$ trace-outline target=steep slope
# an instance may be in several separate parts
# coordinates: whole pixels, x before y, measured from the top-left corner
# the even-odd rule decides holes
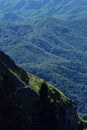
[[[0,76],[1,80],[3,76],[7,76],[5,77],[9,76],[10,80],[12,80],[15,85],[19,87],[22,87],[28,84],[29,82],[29,78],[27,77],[27,73],[21,68],[20,68],[17,66],[15,64],[10,58],[11,57],[9,57],[2,52],[0,52],[0,74],[1,78]]]
[[[22,87],[22,88],[18,87],[19,82],[18,84],[15,84],[16,90],[13,90],[13,92],[12,91],[10,92],[11,89],[13,88],[13,86],[11,86],[12,84],[9,83],[15,83],[18,80],[20,82],[21,85],[21,81],[20,78],[18,74],[20,74],[22,76],[23,73],[20,74],[20,71],[19,72],[18,71],[20,68],[15,65],[14,62],[6,55],[3,52],[0,52],[0,56],[3,57],[3,60],[2,59],[0,64],[0,72],[2,71],[4,71],[4,74],[6,75],[7,73],[9,77],[12,78],[12,79],[9,79],[9,82],[7,82],[7,79],[5,79],[5,76],[2,76],[2,73],[0,73],[0,90],[3,90],[3,93],[0,93],[0,97],[2,97],[3,96],[3,98],[0,98],[1,102],[3,100],[5,104],[4,105],[6,105],[7,112],[9,110],[7,109],[7,105],[10,105],[8,104],[6,105],[5,101],[6,102],[6,100],[9,102],[10,101],[13,103],[14,100],[13,99],[11,95],[13,95],[13,93],[15,94],[16,98],[15,100],[17,100],[17,98],[19,98],[20,104],[23,109],[24,112],[27,118],[26,118],[29,124],[28,124],[28,127],[27,128],[22,128],[24,130],[24,129],[27,130],[27,128],[29,129],[34,130],[37,129],[40,130],[41,128],[40,128],[40,125],[41,127],[45,127],[44,125],[45,125],[45,123],[44,120],[43,121],[42,123],[40,122],[41,121],[41,119],[44,119],[45,118],[46,121],[48,121],[48,122],[46,122],[46,128],[49,128],[50,127],[48,122],[49,122],[49,120],[52,121],[52,117],[53,119],[56,119],[57,123],[56,129],[58,129],[58,128],[64,130],[65,128],[66,130],[71,129],[73,128],[73,130],[76,130],[81,127],[81,124],[79,124],[80,122],[79,118],[78,118],[78,115],[77,115],[77,109],[75,103],[72,100],[66,98],[66,96],[62,92],[58,90],[49,84],[44,83],[42,79],[40,79],[37,77],[30,74],[28,74],[23,70],[24,73],[26,73],[25,77],[29,79],[29,85]],[[7,118],[8,121],[7,121],[7,123],[13,123],[14,124],[14,120],[11,120],[11,122],[10,122],[10,120],[8,120],[9,119],[11,118],[14,119],[14,115],[13,118],[8,115],[8,116],[7,115],[4,116]],[[9,107],[11,112],[11,115],[13,115],[15,111],[12,110],[13,107],[12,106]],[[46,112],[47,110],[48,114],[45,117],[42,116],[41,115],[38,115],[42,113],[47,114],[43,112]],[[18,72],[18,73],[14,73],[14,76],[11,75],[10,73],[10,69],[11,69],[11,72],[14,72],[14,68],[15,68],[16,72]],[[9,124],[6,125],[6,124],[4,124],[4,126],[0,124],[0,127],[2,129],[3,127],[5,128],[5,125],[7,126],[6,128],[9,128]],[[55,116],[53,116],[47,119],[45,117],[49,117],[49,115],[48,114],[50,114],[51,111],[51,114],[55,115]],[[53,130],[54,126],[53,124],[56,123],[56,122],[52,122],[52,128],[51,129]],[[5,97],[4,97],[4,95],[3,95],[5,91],[6,93]],[[5,110],[0,109],[0,112],[2,111],[5,111]],[[8,89],[8,85],[9,85],[9,87],[12,87],[12,88]],[[2,121],[2,119],[0,115],[0,121]],[[21,121],[23,121],[23,124],[22,125],[24,124],[24,120],[21,119]],[[13,77],[16,80],[13,82]],[[25,85],[26,85],[26,81],[24,81]],[[16,104],[15,104],[16,106],[18,105],[16,101]],[[14,107],[14,110],[18,107]],[[14,127],[15,128],[15,126],[12,127],[11,125],[11,128],[13,128]],[[8,91],[7,90],[9,90],[9,93],[7,94]],[[5,98],[7,96],[7,99],[5,100]],[[46,94],[47,93],[47,96],[43,94]],[[42,88],[42,92],[40,92]],[[7,67],[8,71],[6,70]],[[47,106],[50,105],[49,107]],[[8,66],[10,67],[8,68]],[[0,91],[0,92],[2,92],[2,91]],[[18,110],[20,110],[19,108]],[[54,113],[55,111],[56,113]],[[18,128],[16,128],[17,130]],[[12,64],[13,64],[13,67]],[[4,85],[7,85],[7,86]],[[41,113],[38,112],[41,112]],[[7,87],[7,89],[6,88]],[[22,116],[21,117],[22,118]]]
[[[87,8],[87,1],[85,0],[69,0],[71,1],[67,0],[68,1],[62,0],[63,1],[57,0],[15,0],[15,2],[14,2],[11,0],[8,1],[2,0],[0,2],[0,14],[1,12],[0,19],[1,21],[18,22],[20,22],[24,20],[25,22],[25,20],[41,18],[46,17],[55,16],[62,19],[75,19],[76,17],[80,17],[84,15],[86,16]]]
[[[62,90],[62,91],[66,93],[67,96],[71,97],[75,100],[77,104],[79,109],[78,111],[81,113],[86,114],[87,112],[87,106],[86,102],[87,98],[86,94],[87,90],[87,80],[86,82],[87,76],[87,64],[86,66],[87,60],[87,51],[86,53],[87,47],[87,40],[86,35],[87,25],[86,27],[87,20],[85,17],[82,21],[82,19],[79,19],[67,22],[68,21],[63,21],[58,19],[50,18],[46,19],[38,20],[30,24],[5,24],[1,24],[0,27],[1,31],[0,48],[1,49],[7,53],[14,59],[17,64],[19,64],[27,70],[27,71],[37,75],[43,78]]]

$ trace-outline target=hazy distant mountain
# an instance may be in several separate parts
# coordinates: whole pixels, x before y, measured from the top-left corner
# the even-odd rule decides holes
[[[87,1],[85,0],[79,0],[81,1],[77,0],[15,0],[15,2],[11,0],[7,1],[5,0],[1,0],[0,3],[0,20],[4,21],[8,21],[12,22],[12,21],[16,22],[17,21],[33,19],[38,18],[48,17],[53,16],[63,19],[71,19],[79,17],[83,17],[81,16],[85,15],[87,16],[86,14],[87,10]]]

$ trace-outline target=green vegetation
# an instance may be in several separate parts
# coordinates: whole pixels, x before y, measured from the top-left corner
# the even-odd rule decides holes
[[[4,130],[5,129],[11,129],[16,130],[14,129],[29,130],[27,129],[33,130],[37,130],[35,129],[41,130],[43,127],[45,130],[49,129],[52,130],[56,129],[55,130],[59,129],[60,130],[72,130],[72,126],[74,130],[81,128],[81,122],[78,116],[77,112],[77,108],[74,102],[66,97],[62,92],[43,80],[38,78],[38,77],[31,74],[26,73],[22,68],[22,71],[23,73],[20,73],[21,68],[20,68],[14,64],[14,62],[6,55],[2,52],[0,52],[0,56],[3,57],[5,58],[0,60],[0,72],[4,72],[2,73],[0,73],[0,101],[1,105],[0,110],[0,129]],[[26,80],[22,82],[22,76],[24,76],[24,79],[28,79],[29,83],[27,84]],[[15,73],[19,71],[20,75],[20,76]],[[13,66],[10,66],[11,64],[9,63],[13,63]],[[14,76],[11,72],[14,72]],[[9,66],[9,70],[8,67],[8,65]],[[25,75],[23,75],[24,72]],[[21,81],[20,79],[21,76]],[[22,87],[21,85],[22,83]]]
[[[23,22],[28,21],[34,19],[46,17],[57,17],[61,19],[68,19],[68,20],[72,19],[76,19],[78,17],[82,17],[84,14],[85,18],[87,16],[86,11],[87,13],[87,4],[86,0],[82,0],[78,1],[80,0],[75,1],[77,0],[72,0],[68,1],[62,0],[32,0],[31,1],[29,0],[25,1],[27,0],[15,0],[15,2],[11,1],[12,0],[6,1],[2,0],[1,2],[0,0],[1,9],[0,7],[0,12],[2,12],[0,16],[0,21],[5,22],[5,21],[12,22],[21,22],[21,21]]]
[[[67,21],[69,22],[55,18],[49,18],[47,19],[43,18],[45,19],[32,21],[32,24],[26,23],[25,25],[24,23],[19,25],[20,24],[14,23],[15,24],[10,23],[2,24],[0,26],[1,31],[0,48],[2,50],[8,54],[13,58],[15,62],[24,68],[29,72],[38,76],[52,84],[56,87],[63,91],[66,95],[76,101],[80,115],[82,114],[86,115],[87,113],[87,102],[86,104],[87,96],[87,80],[86,82],[87,76],[87,55],[86,48],[87,39],[86,35],[87,29],[86,23],[87,19],[85,18],[81,19],[81,18],[71,21]],[[29,79],[24,79],[24,72],[21,78],[22,68],[20,72],[13,71],[9,68],[11,73],[14,75],[14,74],[19,77],[23,84],[25,84],[23,80],[27,80],[26,81],[28,85],[28,80]],[[84,119],[87,119],[86,116],[83,116]]]
[[[70,98],[76,101],[78,108],[79,115],[85,120],[87,120],[87,35],[86,37],[87,31],[87,20],[86,16],[87,8],[87,2],[84,0],[73,0],[69,1],[61,0],[41,0],[37,1],[33,0],[30,1],[26,0],[15,0],[15,2],[2,0],[0,3],[0,13],[1,11],[0,18],[0,50],[2,50],[11,56],[17,64],[18,64],[30,73],[34,74],[44,79],[53,85],[61,90]],[[22,105],[27,104],[23,98],[27,99],[29,92],[31,96],[34,93],[36,98],[38,101],[40,87],[43,80],[42,80],[35,76],[27,74],[23,69],[16,66],[12,60],[0,51],[0,85],[2,86],[4,77],[13,84],[19,89],[25,86],[30,86],[30,88],[26,87],[25,93],[20,92],[19,97],[23,100]],[[66,98],[62,93],[58,91],[48,84],[48,91],[50,102],[54,102],[54,99],[50,97],[56,97],[56,93],[61,93],[63,102],[66,103]],[[9,93],[14,91],[14,89],[7,88],[7,92],[9,89]],[[32,106],[30,103],[29,105],[31,112]],[[28,113],[30,118],[31,113]],[[60,98],[56,101],[59,102]],[[35,111],[34,105],[33,108]],[[31,129],[33,129],[32,127],[31,125]]]

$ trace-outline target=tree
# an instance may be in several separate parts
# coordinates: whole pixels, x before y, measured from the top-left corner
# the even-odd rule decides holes
[[[40,104],[41,106],[40,111],[41,125],[41,130],[55,130],[53,129],[57,130],[58,126],[57,125],[56,110],[56,103],[55,102],[51,102],[50,98],[49,100],[48,98],[49,94],[48,91],[48,87],[46,83],[44,81],[41,85],[40,92],[39,90],[40,98]]]
[[[41,130],[48,130],[49,129],[48,126],[48,88],[46,83],[44,82],[42,82],[41,87],[39,92],[40,96],[40,116],[41,126]]]
[[[48,88],[46,83],[44,82],[46,81],[42,82],[41,87],[39,92],[40,96],[41,103],[42,102],[43,102],[47,103],[48,101]]]

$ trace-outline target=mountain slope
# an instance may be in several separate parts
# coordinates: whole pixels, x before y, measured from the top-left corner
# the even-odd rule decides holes
[[[9,57],[2,52],[0,52],[0,64],[1,66],[0,71],[0,75],[3,75],[1,76],[5,75],[5,72],[7,72],[9,76],[9,78],[10,78],[14,81],[12,82],[16,82],[14,84],[17,86],[23,87],[26,83],[26,86],[29,82],[29,80],[26,73],[23,69],[16,66],[14,62],[9,58],[11,57]]]
[[[4,127],[0,122],[0,128],[3,129],[3,127],[9,128],[9,123],[11,125],[19,122],[19,123],[20,126],[19,117],[21,116],[21,120],[22,122],[23,120],[23,127],[21,129],[25,130],[29,129],[34,130],[37,128],[39,130],[43,127],[45,128],[45,124],[44,120],[41,124],[41,119],[44,119],[44,117],[47,122],[46,123],[46,128],[47,128],[51,127],[49,125],[49,121],[52,121],[51,129],[53,130],[54,128],[54,124],[56,124],[56,122],[53,122],[52,119],[56,119],[57,123],[56,129],[60,128],[60,129],[64,130],[66,127],[66,130],[71,129],[73,126],[73,130],[76,130],[81,127],[80,121],[77,114],[77,109],[75,103],[71,100],[66,98],[66,96],[60,91],[55,88],[51,85],[44,82],[42,81],[44,80],[40,79],[37,77],[30,74],[27,74],[24,70],[22,71],[26,73],[25,77],[29,79],[29,84],[26,86],[26,81],[24,81],[25,85],[21,88],[17,86],[20,85],[20,80],[19,74],[20,72],[16,75],[16,72],[13,77],[12,75],[11,77],[10,70],[11,69],[13,73],[15,68],[16,71],[20,70],[9,57],[2,52],[0,52],[0,56],[5,58],[4,59],[0,61],[4,63],[2,64],[0,64],[0,73],[1,71],[3,72],[4,70],[4,74],[3,76],[1,72],[0,75],[0,90],[3,90],[1,91],[0,92],[0,101],[5,101],[2,103],[2,107],[4,102],[5,110],[0,108],[0,115],[2,114],[1,113],[6,110],[8,111],[8,114],[5,115],[5,120],[7,119],[7,123],[3,122],[4,120],[2,120],[1,116],[0,116],[0,121],[4,123]],[[21,109],[18,108],[19,106],[17,99],[19,99],[20,103],[20,108],[22,108],[25,116],[27,117],[26,120],[27,118],[28,128],[25,123],[24,125],[25,119],[21,114],[20,111]],[[17,121],[15,122],[14,122],[13,118],[17,119],[17,117],[14,117],[14,113],[16,112],[20,113]],[[19,83],[15,85],[16,89],[14,90],[12,84],[13,83],[14,83],[18,80],[19,82]],[[12,105],[14,106],[9,106],[9,102],[13,103],[17,103]],[[14,128],[18,129],[19,128],[14,126],[10,126],[10,128]],[[5,76],[7,73],[10,78],[9,79],[5,77]],[[43,115],[38,115],[41,114],[46,114],[45,112],[49,113],[43,117]],[[8,105],[10,109],[10,114],[7,107]],[[7,72],[6,68],[7,66],[8,70]],[[17,80],[17,76],[16,78],[17,75],[19,77]],[[15,93],[15,98],[13,98],[14,96]],[[12,64],[9,63],[13,63],[13,67]],[[23,73],[20,74],[22,76]],[[7,104],[6,103],[7,100],[8,101]],[[49,116],[51,115],[55,115],[53,116]],[[15,81],[13,80],[14,78],[15,80]],[[26,127],[24,127],[25,124]],[[9,69],[8,67],[9,64]],[[10,87],[9,89],[7,88]],[[13,88],[13,91],[10,90],[12,90]],[[5,63],[5,67],[4,65]],[[5,96],[4,94],[5,92]]]
[[[43,78],[62,90],[64,92],[70,97],[72,97],[76,102],[78,106],[80,114],[81,113],[86,114],[87,112],[87,106],[86,102],[87,98],[86,94],[87,88],[87,80],[86,82],[87,76],[87,64],[86,66],[87,60],[87,54],[86,52],[87,48],[86,27],[87,19],[85,18],[82,20],[80,19],[67,22],[68,21],[63,21],[58,19],[50,18],[47,19],[39,20],[32,22],[32,24],[2,24],[0,26],[1,30],[0,49],[1,49],[7,53],[14,59],[17,64],[19,64],[27,70],[27,71],[37,75]]]
[[[85,0],[69,0],[71,1],[67,0],[68,1],[62,0],[63,1],[57,0],[29,0],[31,1],[27,0],[15,0],[15,2],[14,2],[11,0],[7,1],[3,0],[1,1],[0,2],[0,11],[2,15],[0,15],[0,20],[3,21],[18,22],[16,21],[20,22],[24,20],[25,22],[25,20],[34,19],[53,16],[63,19],[75,19],[77,17],[82,17],[83,15],[86,16],[87,8],[87,1]]]

